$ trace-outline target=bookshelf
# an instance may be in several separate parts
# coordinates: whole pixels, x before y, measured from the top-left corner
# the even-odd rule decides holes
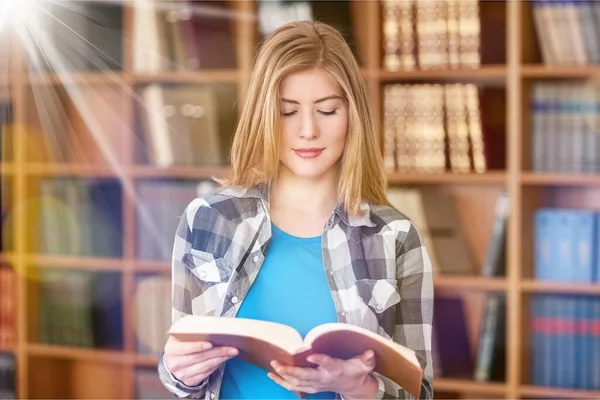
[[[9,187],[10,198],[2,200],[14,206],[10,227],[13,247],[0,253],[0,265],[12,267],[16,274],[16,339],[14,345],[0,348],[15,354],[17,361],[17,389],[19,398],[135,398],[134,380],[136,368],[154,368],[158,357],[136,352],[134,297],[136,277],[142,274],[169,274],[169,261],[138,259],[136,251],[136,214],[134,201],[127,190],[121,191],[123,234],[121,255],[117,257],[64,256],[30,251],[29,239],[34,230],[26,203],[34,197],[41,180],[65,177],[121,180],[124,187],[151,179],[198,180],[225,175],[227,166],[180,166],[157,168],[145,164],[137,157],[136,108],[130,89],[152,83],[179,84],[219,83],[236,85],[238,100],[243,100],[252,69],[253,51],[258,39],[255,1],[229,1],[229,7],[241,15],[233,27],[238,68],[191,71],[168,71],[152,74],[133,73],[133,9],[130,2],[123,7],[122,71],[51,74],[25,71],[22,44],[13,38],[11,53],[12,65],[6,76],[0,71],[0,87],[9,86],[14,128],[13,158],[0,164],[0,174]],[[383,120],[383,87],[390,83],[472,82],[494,90],[492,117],[488,109],[487,119],[504,132],[505,166],[482,173],[413,173],[389,172],[390,186],[438,187],[456,197],[461,221],[466,225],[465,236],[478,265],[482,265],[492,228],[494,204],[503,189],[509,193],[511,210],[507,235],[506,277],[488,278],[477,276],[439,276],[434,280],[438,293],[461,293],[468,306],[470,339],[476,339],[481,322],[482,303],[486,293],[500,293],[506,295],[506,379],[502,382],[478,382],[472,379],[436,378],[434,388],[437,398],[599,398],[600,392],[529,385],[528,297],[534,293],[600,295],[598,284],[540,282],[533,279],[533,212],[544,203],[548,192],[560,193],[562,203],[582,207],[597,207],[599,176],[593,173],[536,172],[531,169],[531,120],[528,91],[532,83],[542,80],[594,79],[600,77],[600,66],[548,66],[543,64],[533,27],[530,2],[506,1],[480,2],[482,25],[482,65],[478,68],[402,71],[389,71],[383,68],[381,43],[382,19],[380,1],[352,1],[354,31],[361,58],[361,65],[378,117]],[[119,284],[114,289],[122,296],[123,347],[118,350],[94,349],[41,343],[37,337],[38,295],[34,275],[42,269],[96,271],[119,274]],[[60,89],[67,85],[87,99],[96,96],[104,106],[89,117],[99,125],[90,130],[84,116],[76,112],[70,114],[71,130],[68,143],[73,150],[66,162],[52,162],[45,147],[34,140],[25,124],[45,126],[41,117],[32,114],[35,93],[45,92],[53,95],[45,101],[61,103],[65,110],[73,110],[73,101]],[[93,137],[107,132],[107,151],[94,143]]]

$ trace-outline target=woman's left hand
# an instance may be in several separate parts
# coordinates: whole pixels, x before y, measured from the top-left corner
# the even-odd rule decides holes
[[[326,391],[336,392],[347,398],[358,398],[362,399],[373,398],[378,390],[378,381],[371,373],[375,366],[375,358],[372,350],[368,350],[361,355],[347,360],[333,358],[323,354],[313,354],[306,359],[310,362],[316,364],[318,368],[305,368],[290,366],[277,361],[272,361],[271,365],[278,374],[269,372],[268,376],[277,383],[290,391],[307,393],[309,394]]]

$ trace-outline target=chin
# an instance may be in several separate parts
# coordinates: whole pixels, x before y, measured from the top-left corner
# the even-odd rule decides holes
[[[293,166],[287,168],[291,174],[299,178],[310,180],[317,180],[327,175],[334,167],[320,166],[309,167],[305,166]]]

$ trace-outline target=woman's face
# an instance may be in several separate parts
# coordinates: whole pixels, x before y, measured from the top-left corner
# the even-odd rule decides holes
[[[280,88],[280,108],[282,127],[280,145],[280,160],[284,167],[298,177],[309,179],[318,179],[337,171],[337,163],[344,151],[348,125],[348,108],[347,103],[342,96],[342,92],[333,78],[321,69],[313,69],[288,75],[282,82]]]

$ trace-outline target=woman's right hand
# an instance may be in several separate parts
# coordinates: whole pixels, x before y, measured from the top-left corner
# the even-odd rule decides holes
[[[211,374],[224,362],[238,354],[238,350],[230,347],[212,347],[212,344],[207,342],[185,342],[177,340],[174,336],[169,336],[165,348],[163,359],[166,367],[178,380],[191,387],[199,385],[203,380]]]

